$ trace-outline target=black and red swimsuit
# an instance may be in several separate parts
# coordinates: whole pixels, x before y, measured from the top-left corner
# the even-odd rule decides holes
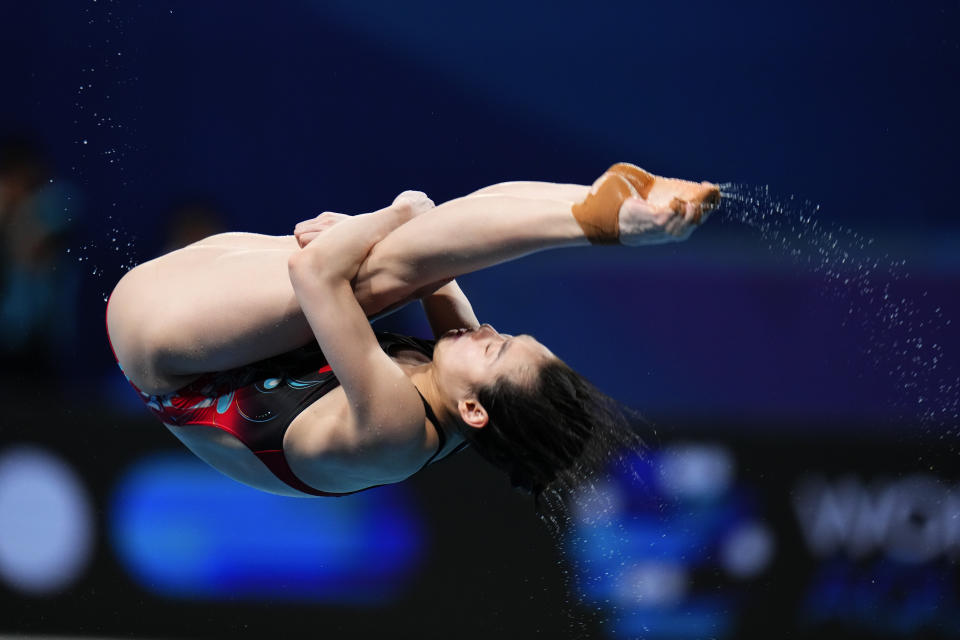
[[[141,391],[131,383],[152,413],[164,423],[173,427],[198,424],[219,428],[235,436],[261,460],[275,476],[288,485],[306,494],[318,496],[342,496],[357,492],[333,493],[314,489],[295,476],[284,455],[282,446],[284,435],[294,418],[315,401],[339,385],[319,346],[313,343],[275,357],[227,371],[205,374],[177,391],[161,395],[151,395]],[[431,357],[435,341],[406,336],[390,332],[375,332],[378,341],[388,356],[402,348],[417,350]],[[446,436],[430,406],[421,394],[426,415],[438,433],[439,443],[436,451],[421,469],[437,460],[446,443]],[[463,443],[447,455],[455,453],[466,447]]]

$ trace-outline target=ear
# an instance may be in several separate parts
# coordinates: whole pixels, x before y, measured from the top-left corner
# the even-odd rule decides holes
[[[488,423],[488,416],[486,411],[477,399],[468,399],[462,400],[458,403],[458,408],[461,418],[466,425],[475,428],[482,428]]]

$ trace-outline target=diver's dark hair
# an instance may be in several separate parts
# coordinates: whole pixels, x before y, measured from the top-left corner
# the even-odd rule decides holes
[[[637,428],[642,421],[640,416],[600,391],[587,380],[558,358],[541,366],[532,385],[519,385],[505,377],[476,391],[478,399],[488,413],[488,423],[482,428],[461,427],[466,439],[483,458],[508,474],[513,487],[532,494],[539,508],[541,493],[558,489],[573,489],[604,466],[613,457],[628,449],[638,453],[644,446]]]

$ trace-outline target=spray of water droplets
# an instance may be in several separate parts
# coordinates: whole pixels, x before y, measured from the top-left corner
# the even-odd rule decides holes
[[[105,302],[116,280],[140,261],[136,251],[136,236],[122,225],[116,217],[121,212],[132,213],[143,206],[132,198],[131,186],[132,180],[126,169],[127,161],[139,150],[133,143],[136,119],[131,115],[129,105],[139,82],[136,70],[138,52],[126,33],[131,8],[113,0],[94,0],[85,7],[86,33],[91,42],[79,61],[79,71],[74,96],[77,161],[72,168],[75,177],[87,187],[92,180],[108,180],[111,203],[92,203],[108,215],[97,217],[102,221],[85,240],[66,250],[85,267],[86,274],[96,279],[100,296]]]
[[[94,161],[108,170],[116,185],[127,186],[124,162],[128,154],[136,150],[131,143],[132,118],[118,115],[117,101],[126,99],[139,79],[134,72],[135,58],[122,52],[127,19],[123,14],[122,7],[112,0],[93,2],[85,8],[87,29],[93,41],[81,63],[79,80],[74,91],[75,123],[77,132],[74,142],[78,149],[79,161],[72,169],[79,178],[85,177],[87,167]]]
[[[81,267],[81,272],[95,278],[99,285],[99,293],[102,300],[107,303],[109,292],[122,275],[142,261],[137,252],[136,236],[115,223],[112,216],[107,216],[106,221],[108,225],[105,238],[97,240],[88,240],[65,250],[68,255],[74,257]]]
[[[728,183],[720,186],[725,200],[718,213],[726,220],[744,224],[756,230],[772,251],[789,257],[800,267],[823,276],[823,295],[845,302],[847,309],[842,324],[855,324],[863,337],[862,349],[874,366],[887,372],[897,391],[889,400],[889,408],[898,420],[919,419],[922,432],[945,441],[954,453],[960,403],[960,379],[946,362],[940,338],[952,323],[935,303],[925,307],[928,292],[922,292],[919,297],[897,292],[909,278],[905,260],[892,258],[889,254],[878,255],[874,241],[853,230],[818,218],[820,207],[807,200],[772,195],[768,187]]]
[[[822,294],[843,302],[847,312],[837,321],[855,327],[863,338],[862,349],[873,366],[886,371],[900,395],[889,399],[890,408],[921,422],[921,427],[943,439],[956,434],[959,383],[944,360],[944,352],[936,337],[951,325],[938,307],[923,309],[924,292],[919,301],[897,291],[909,278],[905,261],[879,252],[874,242],[851,229],[820,219],[819,205],[792,197],[775,197],[768,188],[725,183],[721,187],[725,200],[716,215],[720,220],[753,228],[776,256],[782,256],[796,268],[822,276]],[[642,535],[643,523],[632,519],[645,512],[652,519],[669,511],[670,505],[661,503],[638,468],[654,468],[641,443],[602,439],[600,450],[616,451],[601,473],[583,475],[577,483],[560,483],[541,495],[539,515],[557,542],[566,591],[573,607],[567,608],[572,632],[585,635],[590,625],[596,628],[613,627],[640,607],[656,605],[656,599],[676,596],[664,584],[672,584],[682,591],[683,577],[656,563],[633,564],[625,550],[637,550],[637,544],[650,544],[647,555],[656,557],[656,546],[671,544],[665,532],[662,540]],[[659,590],[646,587],[651,581],[661,585]]]
[[[559,474],[539,496],[536,503],[538,515],[553,538],[559,555],[558,562],[568,606],[564,608],[571,637],[591,637],[591,628],[600,628],[619,617],[622,603],[595,596],[611,578],[607,570],[599,568],[631,544],[630,534],[617,516],[622,509],[610,478],[615,475],[631,486],[631,493],[641,496],[651,495],[647,482],[637,471],[637,463],[646,459],[649,442],[657,437],[652,425],[639,413],[610,399],[608,409],[614,409],[623,420],[602,420],[596,424],[590,441],[573,468]],[[604,560],[594,563],[592,559],[597,547],[595,532],[603,528],[607,534],[603,547]]]

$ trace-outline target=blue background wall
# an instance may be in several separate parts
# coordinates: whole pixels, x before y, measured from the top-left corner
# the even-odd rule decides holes
[[[501,179],[588,182],[614,160],[629,159],[658,173],[769,187],[778,199],[808,199],[823,224],[849,226],[868,239],[885,264],[905,258],[920,290],[956,275],[952,179],[956,138],[957,5],[937,2],[912,10],[897,3],[773,8],[764,3],[741,5],[618,3],[595,7],[560,2],[549,9],[493,3],[480,11],[421,2],[400,10],[387,3],[291,2],[276,10],[263,4],[93,3],[7,5],[2,54],[10,61],[0,122],[32,132],[44,140],[61,180],[79,189],[75,208],[85,224],[71,254],[85,259],[80,308],[84,380],[113,366],[97,338],[99,305],[125,267],[160,252],[171,207],[187,197],[204,197],[221,208],[228,228],[279,234],[322,210],[358,212],[380,207],[403,188],[421,188],[439,202]],[[482,320],[540,336],[626,400],[622,371],[684,367],[675,374],[719,381],[711,361],[740,385],[721,389],[725,399],[681,393],[672,379],[642,401],[648,409],[683,407],[748,411],[757,408],[753,386],[770,382],[756,372],[774,365],[787,377],[772,404],[796,410],[815,401],[824,410],[873,410],[869,391],[820,398],[825,358],[857,341],[832,329],[835,318],[798,319],[817,305],[818,281],[769,284],[778,256],[750,229],[716,220],[685,245],[637,251],[574,251],[518,262],[464,282]],[[619,329],[653,316],[667,320],[657,340],[631,338],[617,349],[591,338],[597,358],[584,353],[583,331],[599,321]],[[771,343],[749,323],[777,312],[778,334],[790,333],[771,363]],[[715,358],[704,358],[704,333],[714,330],[728,346]],[[666,292],[701,287],[681,311]],[[711,318],[690,332],[676,316]],[[645,350],[669,343],[669,364]],[[123,252],[109,251],[118,235]],[[565,282],[576,273],[575,293]]]
[[[0,9],[0,59],[4,60],[0,130],[29,133],[42,141],[77,225],[66,263],[77,268],[79,292],[70,307],[78,331],[44,391],[18,371],[5,371],[9,393],[59,408],[50,420],[81,413],[87,425],[108,414],[154,435],[157,448],[170,445],[121,384],[103,334],[104,297],[126,268],[162,251],[172,206],[197,197],[215,203],[229,229],[286,235],[296,222],[326,210],[354,213],[381,207],[402,189],[422,189],[439,202],[497,181],[519,179],[588,183],[614,161],[629,160],[659,174],[729,183],[737,194],[760,193],[758,206],[729,202],[685,244],[642,249],[606,248],[547,252],[459,279],[480,317],[503,331],[532,333],[611,395],[653,417],[663,440],[687,434],[751,451],[750,434],[789,445],[809,439],[892,437],[889,453],[909,443],[910,457],[889,474],[924,469],[951,483],[956,473],[959,266],[956,197],[960,53],[958,2],[896,3],[576,3],[306,2],[265,3],[87,2],[5,3]],[[422,313],[413,305],[380,322],[385,327],[427,336]],[[111,419],[89,436],[98,448],[112,441]],[[883,473],[852,460],[834,473]],[[6,427],[4,441],[30,440],[30,429]],[[816,467],[816,461],[795,460],[796,473]]]

